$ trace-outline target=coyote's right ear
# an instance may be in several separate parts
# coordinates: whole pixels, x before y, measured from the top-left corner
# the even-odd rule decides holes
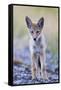
[[[28,16],[27,15],[25,19],[26,21],[27,27],[30,28],[31,28],[32,24],[32,22]]]
[[[42,18],[44,17],[40,18],[37,24],[40,29],[42,29],[44,25],[44,18]]]

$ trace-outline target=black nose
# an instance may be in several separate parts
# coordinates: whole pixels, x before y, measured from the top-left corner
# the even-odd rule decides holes
[[[34,38],[34,41],[36,41],[36,38]]]

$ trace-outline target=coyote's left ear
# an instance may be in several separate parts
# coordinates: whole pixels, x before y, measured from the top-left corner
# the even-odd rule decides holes
[[[41,20],[40,18],[37,24],[40,29],[42,29],[44,25],[44,18],[42,16]]]
[[[25,18],[26,23],[28,28],[31,28],[32,24],[32,23],[31,19],[27,16]]]

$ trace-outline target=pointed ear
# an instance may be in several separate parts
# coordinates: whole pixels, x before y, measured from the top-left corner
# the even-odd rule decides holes
[[[44,24],[44,18],[42,16],[41,20],[40,18],[37,24],[37,25],[41,30],[43,28]]]
[[[28,16],[26,16],[25,19],[26,23],[28,28],[31,28],[32,24],[32,22]]]

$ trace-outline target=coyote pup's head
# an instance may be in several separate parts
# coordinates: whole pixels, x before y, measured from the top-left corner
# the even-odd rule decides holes
[[[25,19],[26,21],[27,27],[28,27],[30,32],[32,36],[34,41],[37,41],[41,34],[43,26],[44,26],[44,18],[43,17],[39,19],[39,21],[35,24],[34,22],[33,24],[31,20],[27,15]]]

